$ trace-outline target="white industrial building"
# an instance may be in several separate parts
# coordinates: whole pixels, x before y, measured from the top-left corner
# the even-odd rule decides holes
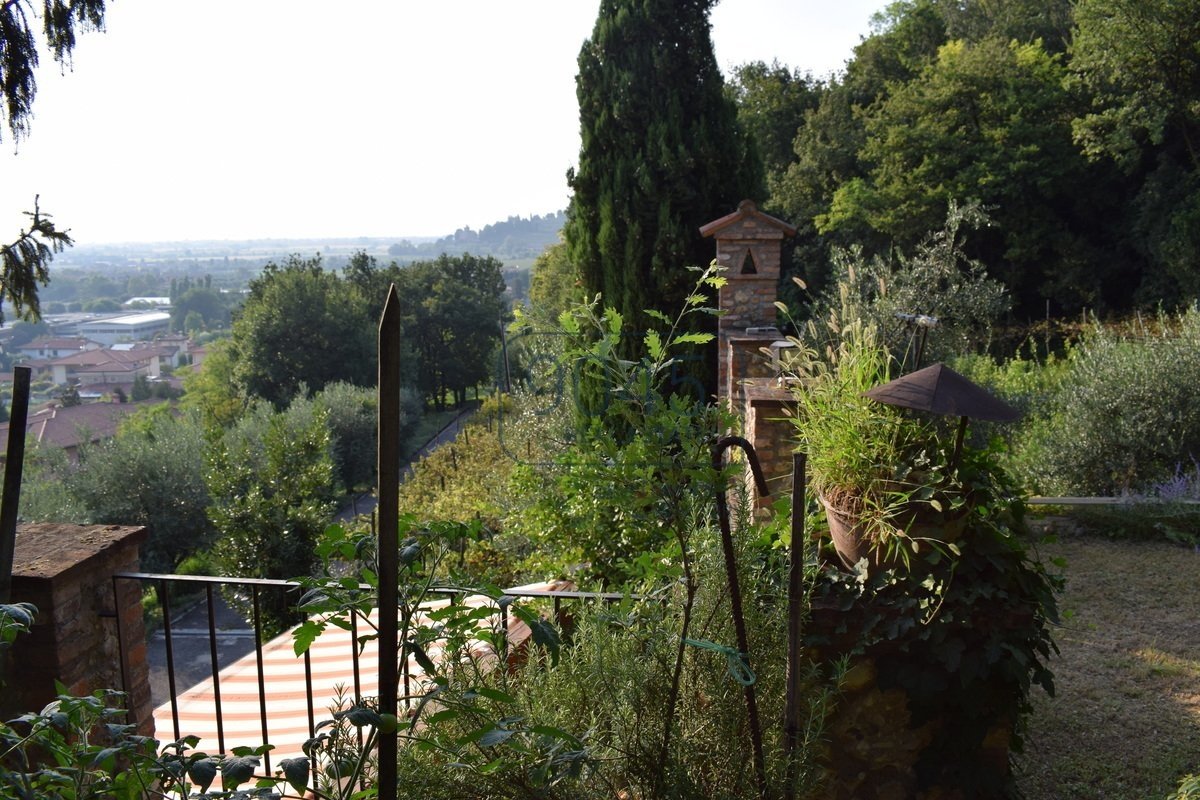
[[[149,341],[157,335],[168,331],[170,324],[170,313],[155,311],[120,316],[80,323],[77,327],[78,335],[104,345],[110,345],[122,342]]]

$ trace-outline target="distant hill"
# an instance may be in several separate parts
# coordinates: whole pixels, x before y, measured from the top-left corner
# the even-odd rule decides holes
[[[487,225],[478,232],[467,226],[433,242],[415,243],[405,240],[388,247],[389,256],[407,259],[435,256],[445,253],[455,255],[469,252],[476,255],[490,255],[502,259],[525,259],[537,257],[548,246],[558,242],[560,232],[565,222],[565,211],[560,211],[543,216],[535,215],[528,218],[510,216],[507,220]]]

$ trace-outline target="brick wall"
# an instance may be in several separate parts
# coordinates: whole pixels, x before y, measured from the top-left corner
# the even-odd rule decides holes
[[[40,523],[20,525],[16,537],[11,599],[35,604],[39,613],[30,634],[19,637],[12,650],[7,685],[0,701],[0,711],[8,718],[24,712],[40,710],[56,696],[55,679],[64,684],[73,695],[84,695],[103,688],[125,689],[132,717],[143,734],[153,735],[145,633],[142,619],[140,583],[122,580],[114,593],[113,573],[138,570],[138,548],[148,535],[145,527],[87,526]],[[118,623],[124,648],[118,640]]]

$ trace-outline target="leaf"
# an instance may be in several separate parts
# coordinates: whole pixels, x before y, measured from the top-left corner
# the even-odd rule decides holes
[[[434,675],[437,671],[436,666],[424,649],[416,640],[409,640],[409,647],[418,664],[427,675]]]
[[[306,652],[323,631],[324,624],[310,619],[305,621],[294,630],[293,635],[293,648],[295,655],[299,656]]]
[[[656,331],[651,330],[646,332],[645,337],[645,345],[650,358],[657,361],[663,355],[663,347],[661,337]]]
[[[714,337],[711,333],[691,332],[678,335],[674,338],[673,343],[678,344],[706,344],[712,341]]]
[[[456,709],[444,709],[430,715],[425,719],[426,723],[432,725],[443,721],[455,719],[460,716],[461,712]]]
[[[542,736],[564,741],[576,748],[582,747],[582,742],[575,736],[563,730],[553,726],[543,725],[538,725],[530,728],[530,732]]]
[[[515,703],[516,699],[507,693],[497,689],[486,687],[476,687],[475,692],[479,695],[497,702],[509,704]]]
[[[664,313],[655,309],[643,309],[643,313],[652,318],[670,325],[671,321]]]
[[[355,727],[378,726],[380,722],[379,714],[372,709],[359,706],[350,709],[344,712],[343,718]]]
[[[608,308],[606,313],[608,324],[608,330],[611,334],[620,335],[623,324],[623,318],[621,314],[614,309]]]
[[[218,765],[217,759],[211,757],[207,757],[191,763],[187,771],[188,777],[199,787],[202,794],[206,792],[208,788],[216,778]]]
[[[303,795],[308,787],[310,771],[310,763],[308,758],[302,757],[283,759],[279,764],[279,768],[283,773],[288,783],[298,795]]]
[[[233,790],[243,783],[251,779],[260,762],[259,758],[254,756],[231,756],[222,761],[221,766],[222,789]]]
[[[497,727],[494,727],[482,735],[478,740],[478,744],[482,747],[496,746],[502,744],[510,738],[514,732],[509,730]]]
[[[502,768],[505,762],[503,758],[496,758],[478,769],[478,774],[487,775],[496,772]]]

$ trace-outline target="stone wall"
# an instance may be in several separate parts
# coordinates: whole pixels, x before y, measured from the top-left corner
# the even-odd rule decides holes
[[[7,719],[24,712],[40,710],[56,697],[55,680],[62,682],[73,695],[85,695],[102,688],[125,689],[129,707],[141,733],[153,735],[153,725],[140,585],[137,581],[120,581],[114,593],[113,573],[138,571],[138,548],[148,534],[144,527],[86,526],[41,523],[20,525],[16,536],[11,600],[34,603],[39,612],[30,633],[17,638],[9,664],[8,684],[0,701],[0,711]]]

